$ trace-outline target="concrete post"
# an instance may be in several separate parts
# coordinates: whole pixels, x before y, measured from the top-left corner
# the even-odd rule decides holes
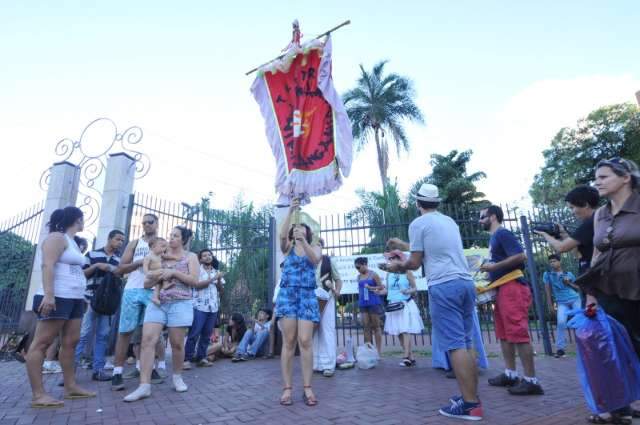
[[[48,234],[47,224],[52,213],[57,209],[76,205],[80,176],[80,168],[75,165],[68,162],[60,162],[54,164],[51,169],[47,194],[43,214],[42,225],[38,240],[38,244],[33,265],[26,302],[26,311],[32,310],[32,301],[34,293],[42,285],[42,276],[41,265],[42,259],[41,248],[41,244]]]
[[[95,248],[100,248],[106,245],[109,232],[113,230],[119,230],[126,234],[126,227],[129,203],[129,198],[133,190],[135,174],[135,159],[125,153],[116,153],[110,155],[107,162],[107,167],[101,205],[98,229],[95,244]]]

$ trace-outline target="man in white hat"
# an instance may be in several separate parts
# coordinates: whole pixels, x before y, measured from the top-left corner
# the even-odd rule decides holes
[[[450,398],[450,404],[440,409],[440,415],[467,420],[481,420],[483,415],[482,407],[477,394],[477,367],[472,351],[473,318],[476,299],[476,290],[463,250],[462,240],[458,226],[451,218],[437,211],[441,200],[436,186],[425,183],[414,196],[420,215],[409,226],[410,249],[411,255],[405,262],[395,261],[380,266],[392,272],[403,272],[407,270],[417,270],[422,264],[426,275],[429,294],[429,307],[433,325],[432,331],[439,343],[439,349],[447,351],[462,395]]]

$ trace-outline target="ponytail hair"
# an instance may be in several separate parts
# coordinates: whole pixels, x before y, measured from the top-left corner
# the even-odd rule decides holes
[[[188,244],[193,235],[193,231],[189,229],[184,226],[178,226],[174,226],[176,227],[174,228],[179,230],[181,234],[182,243],[185,248]]]
[[[51,215],[47,226],[50,233],[57,232],[65,233],[69,228],[75,224],[77,220],[83,218],[83,212],[78,208],[74,206],[69,206],[62,209],[56,209]]]

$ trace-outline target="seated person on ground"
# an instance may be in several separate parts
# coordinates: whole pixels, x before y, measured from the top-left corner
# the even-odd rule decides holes
[[[243,361],[263,355],[267,348],[267,343],[269,339],[272,311],[264,307],[257,312],[257,318],[252,329],[246,331],[237,348],[235,356],[232,361],[234,362]]]

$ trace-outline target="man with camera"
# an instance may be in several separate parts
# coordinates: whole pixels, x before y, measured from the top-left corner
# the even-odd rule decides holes
[[[577,219],[581,221],[580,225],[570,235],[561,224],[552,224],[544,226],[534,226],[533,230],[537,234],[542,236],[557,253],[564,253],[577,249],[579,256],[579,273],[582,274],[589,268],[593,253],[594,221],[594,214],[599,202],[599,196],[598,192],[595,188],[585,185],[580,185],[573,189],[566,195],[565,200]]]
[[[548,257],[551,270],[543,273],[543,280],[545,287],[548,306],[553,313],[553,302],[551,294],[552,292],[556,302],[557,320],[557,330],[556,341],[557,351],[555,357],[560,358],[565,356],[566,341],[565,334],[567,327],[567,317],[569,311],[580,308],[581,304],[577,285],[574,284],[575,276],[570,272],[563,272],[560,256],[556,254],[553,254]]]

